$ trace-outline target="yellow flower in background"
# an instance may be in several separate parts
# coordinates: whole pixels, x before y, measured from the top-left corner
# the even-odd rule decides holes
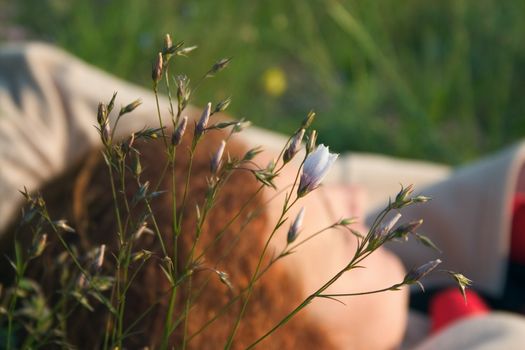
[[[262,80],[264,91],[269,95],[274,97],[278,97],[282,95],[286,91],[287,87],[287,79],[285,74],[283,70],[279,67],[270,67],[263,73]]]

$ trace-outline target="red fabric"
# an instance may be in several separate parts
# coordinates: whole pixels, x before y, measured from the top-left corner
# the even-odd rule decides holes
[[[510,258],[513,262],[525,264],[525,193],[517,193],[514,198],[513,207],[512,218],[511,241],[511,245]]]
[[[467,303],[466,303],[458,288],[449,288],[438,293],[431,299],[429,312],[431,320],[431,333],[435,333],[459,320],[476,315],[480,315],[488,313],[490,310],[481,297],[475,292],[471,290],[466,290],[467,298]]]

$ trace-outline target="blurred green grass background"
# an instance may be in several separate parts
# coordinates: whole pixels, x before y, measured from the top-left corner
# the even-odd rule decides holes
[[[319,114],[316,124],[322,141],[339,151],[367,151],[457,164],[510,144],[525,134],[524,114],[525,110],[525,0],[443,0],[437,1],[359,0],[325,1],[320,0],[262,1],[206,0],[194,1],[157,0],[153,1],[131,0],[18,0],[12,8],[11,22],[28,30],[29,37],[53,42],[85,60],[119,76],[141,84],[150,85],[150,65],[165,33],[171,33],[173,38],[200,47],[190,57],[179,59],[177,69],[195,80],[218,58],[233,56],[230,69],[202,86],[194,103],[201,104],[231,95],[233,99],[229,112],[238,117],[245,117],[259,125],[289,133],[311,108]]]

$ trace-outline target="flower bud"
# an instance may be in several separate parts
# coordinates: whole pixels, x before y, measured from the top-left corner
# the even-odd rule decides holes
[[[405,284],[410,284],[419,283],[420,280],[436,268],[436,267],[443,262],[439,259],[438,259],[431,261],[415,269],[410,270],[406,275],[403,282]],[[420,286],[422,287],[421,283]]]
[[[245,129],[251,126],[251,122],[243,119],[239,120],[234,126],[232,130],[232,133],[237,133],[241,132]]]
[[[99,126],[103,126],[106,123],[108,115],[108,111],[107,106],[103,103],[99,103],[98,107],[97,116],[97,121],[99,125]]]
[[[202,135],[204,133],[208,123],[210,115],[211,109],[211,103],[209,102],[203,112],[196,126],[195,131],[195,135],[198,136]]]
[[[306,129],[308,129],[311,124],[313,121],[316,115],[314,111],[310,111],[305,119],[302,121],[301,128]]]
[[[156,83],[158,83],[160,80],[162,75],[163,67],[163,57],[161,52],[159,52],[155,63],[153,66],[152,73],[152,80]]]
[[[135,109],[142,104],[142,100],[138,99],[123,107],[122,107],[120,111],[120,115],[121,115],[132,112]]]
[[[173,45],[173,43],[170,34],[167,33],[164,38],[164,50],[167,52]]]
[[[110,101],[107,106],[107,111],[109,116],[109,112],[110,114],[112,110],[113,109],[115,100],[117,95],[117,92],[114,92]]]
[[[337,225],[343,226],[347,226],[356,223],[356,219],[354,218],[343,218],[337,222]]]
[[[217,113],[226,110],[231,102],[231,97],[229,97],[219,102],[215,107],[213,113]]]
[[[226,143],[223,139],[217,151],[213,157],[210,163],[210,167],[211,173],[215,175],[219,168],[221,163],[221,161],[226,144]]]
[[[317,136],[317,132],[316,130],[312,130],[310,133],[310,135],[308,137],[308,141],[306,146],[306,150],[307,154],[309,154],[315,150],[316,146]]]
[[[378,228],[374,233],[374,238],[376,239],[380,239],[386,237],[391,231],[394,226],[399,220],[401,218],[401,214],[400,213],[396,213],[396,215],[385,224]]]
[[[102,140],[105,145],[109,144],[111,140],[111,129],[109,121],[106,121],[102,128]]]
[[[175,130],[172,135],[171,142],[174,147],[178,146],[181,142],[183,136],[186,130],[188,118],[187,116],[184,116]]]
[[[145,221],[140,224],[140,225],[133,235],[133,239],[137,240],[141,238],[143,234],[154,234],[154,232],[150,229],[147,227],[147,223]]]
[[[67,232],[74,233],[75,231],[72,227],[68,225],[66,220],[62,219],[54,222],[53,223],[56,227],[60,228],[65,231]]]
[[[137,154],[136,153],[134,158],[133,156],[131,167],[132,165],[133,174],[137,177],[139,177],[140,176],[142,172],[142,168],[140,160],[140,156]]]
[[[40,256],[43,252],[45,248],[47,241],[47,234],[42,234],[39,238],[39,239],[34,242],[30,253],[30,258],[36,258]]]
[[[190,89],[188,89],[189,80],[187,76],[185,75],[176,75],[175,79],[177,86],[177,99],[179,103],[179,105],[185,105],[189,99],[190,93]]]
[[[461,293],[464,299],[465,303],[467,302],[465,289],[470,286],[471,286],[472,282],[470,279],[459,273],[458,273],[451,271],[447,271],[450,275],[456,282]]]
[[[294,221],[290,227],[287,236],[287,243],[289,244],[295,241],[302,226],[303,221],[304,219],[304,215],[305,209],[306,208],[302,207],[299,212]]]
[[[197,49],[197,46],[188,46],[190,47],[181,48],[181,49],[176,51],[176,54],[180,56],[185,56],[189,53]]]
[[[397,227],[391,234],[392,238],[405,238],[408,234],[413,233],[422,225],[423,221],[424,220],[420,219],[403,224]]]
[[[431,197],[429,197],[420,195],[418,196],[417,196],[412,199],[414,203],[425,203],[431,200]]]
[[[285,151],[283,155],[283,160],[285,164],[289,162],[298,152],[300,150],[301,144],[303,138],[305,133],[305,129],[300,129],[293,137],[288,147]]]
[[[231,58],[223,58],[216,62],[208,72],[206,75],[206,77],[212,77],[217,73],[226,68],[231,60]]]
[[[413,186],[412,184],[406,187],[402,187],[400,191],[396,196],[395,200],[392,204],[393,208],[397,208],[398,209],[410,204],[411,200],[409,197],[412,194],[413,190]]]

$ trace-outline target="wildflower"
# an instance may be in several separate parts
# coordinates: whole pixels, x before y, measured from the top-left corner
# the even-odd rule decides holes
[[[286,76],[284,72],[281,68],[277,67],[273,67],[266,70],[263,75],[262,80],[264,91],[269,95],[273,97],[278,97],[282,95],[286,91],[287,87],[287,80]]]
[[[187,116],[184,116],[177,127],[175,131],[173,132],[171,142],[174,147],[180,144],[181,141],[186,129],[188,118]]]
[[[213,157],[210,163],[210,169],[212,174],[216,174],[217,171],[221,163],[221,159],[225,148],[226,143],[223,139],[217,151]]]
[[[300,230],[303,222],[305,209],[302,207],[291,226],[290,226],[287,237],[287,243],[289,244],[295,241]]]
[[[303,138],[305,133],[305,129],[300,129],[293,137],[288,148],[285,151],[283,155],[283,160],[285,164],[289,162],[298,152],[300,150],[301,144]]]
[[[329,153],[329,148],[322,144],[317,147],[315,151],[308,155],[304,163],[303,169],[298,189],[298,196],[301,197],[318,187],[322,180],[336,161],[338,154]]]
[[[211,103],[209,102],[206,107],[202,114],[200,119],[197,124],[195,128],[195,135],[198,136],[202,135],[204,133],[207,126],[210,115],[211,107]]]

